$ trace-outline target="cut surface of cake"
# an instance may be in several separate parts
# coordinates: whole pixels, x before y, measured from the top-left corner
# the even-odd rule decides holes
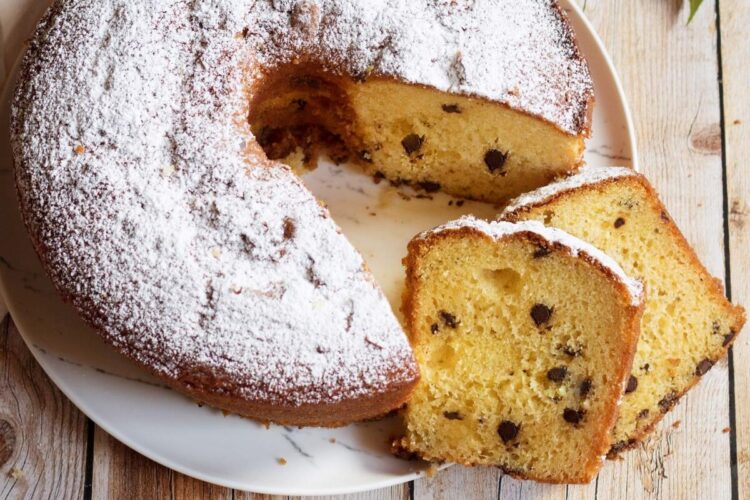
[[[639,345],[613,436],[612,457],[640,441],[689,388],[695,384],[725,353],[744,324],[745,314],[742,308],[731,304],[725,297],[721,283],[706,271],[644,176],[624,167],[585,167],[581,172],[518,198],[507,207],[501,218],[512,221],[537,220],[566,231],[598,247],[616,260],[628,274],[643,279],[647,297]]]
[[[631,279],[609,258],[591,246],[563,232],[532,223],[487,222],[467,217],[420,235],[411,241],[406,259],[407,285],[403,305],[408,331],[420,367],[421,379],[404,412],[406,435],[394,443],[394,447],[429,460],[496,466],[515,476],[549,482],[588,482],[596,474],[610,445],[611,431],[635,350],[643,298],[641,283]]]

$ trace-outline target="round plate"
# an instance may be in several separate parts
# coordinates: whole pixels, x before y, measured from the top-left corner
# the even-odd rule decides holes
[[[4,93],[0,113],[0,226],[0,290],[26,343],[47,374],[78,408],[114,437],[153,460],[182,473],[223,486],[271,494],[312,495],[346,493],[379,488],[415,479],[424,469],[424,464],[397,459],[388,454],[389,440],[397,431],[398,422],[393,418],[334,429],[267,427],[254,422],[200,406],[172,391],[113,351],[60,300],[37,260],[19,216],[12,173],[8,126],[9,100],[17,72],[16,68]],[[458,207],[451,197],[439,193],[420,199],[411,192],[390,187],[386,181],[376,185],[371,179],[347,167],[324,163],[303,179],[313,192],[327,203],[335,220],[365,257],[396,311],[404,281],[401,263],[409,239],[416,233],[467,213],[491,219],[498,210],[490,205],[467,201]],[[586,157],[587,163],[633,165],[636,154],[631,118],[614,69],[598,37],[574,2],[563,1],[593,74],[597,102]]]

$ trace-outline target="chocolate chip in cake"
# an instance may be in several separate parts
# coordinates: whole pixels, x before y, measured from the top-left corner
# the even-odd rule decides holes
[[[650,365],[649,363],[645,363],[640,367],[643,372],[648,373],[649,373],[650,369]]]
[[[459,200],[455,203],[457,207],[461,207],[465,204],[465,200]]]
[[[547,323],[550,319],[553,313],[554,309],[540,303],[536,303],[531,309],[530,314],[533,320],[537,327]]]
[[[668,222],[670,221],[670,218],[666,211],[662,211],[660,214],[660,217],[663,221]]]
[[[505,420],[500,423],[497,432],[505,444],[511,441],[516,438],[520,430],[520,426],[511,421]]]
[[[307,101],[303,99],[299,98],[298,99],[294,99],[291,101],[292,105],[296,107],[296,111],[302,111],[306,108],[307,104]]]
[[[648,417],[649,413],[649,409],[643,409],[637,414],[637,418],[640,419],[642,419]]]
[[[546,375],[548,380],[555,382],[561,382],[566,379],[567,373],[567,367],[563,366],[559,366],[553,368],[548,371]]]
[[[665,413],[669,411],[675,404],[677,400],[678,396],[673,392],[668,394],[659,401],[658,404],[662,412]]]
[[[634,392],[637,389],[638,385],[638,380],[635,376],[631,375],[630,374],[624,393],[627,394]]]
[[[449,113],[461,113],[461,111],[458,105],[459,104],[442,104],[441,107],[444,112]]]
[[[425,137],[413,133],[406,136],[402,139],[401,144],[407,155],[411,155],[416,152],[420,150],[423,144]]]
[[[306,87],[314,89],[320,88],[321,84],[321,80],[315,77],[308,75],[295,75],[290,78],[290,82],[293,86],[302,87]]]
[[[433,193],[439,191],[442,186],[438,183],[429,181],[420,181],[422,182],[417,182],[417,186],[422,189],[428,193]]]
[[[450,313],[441,310],[439,313],[442,320],[445,325],[451,328],[456,329],[460,321],[456,317],[456,316]]]
[[[696,366],[695,374],[699,376],[703,376],[710,370],[714,363],[711,359],[704,359]]]
[[[564,354],[572,358],[580,356],[583,352],[583,346],[574,346],[566,344],[558,344],[557,349]]]
[[[288,240],[294,237],[296,230],[296,226],[292,218],[286,217],[283,222],[283,236],[284,240]]]
[[[540,258],[544,257],[550,254],[551,250],[546,246],[541,245],[537,248],[533,254],[533,258],[537,259]]]
[[[591,378],[585,378],[580,384],[579,389],[579,393],[580,397],[584,398],[591,392],[593,385]]]
[[[485,153],[484,157],[484,161],[490,172],[495,173],[496,169],[500,175],[505,175],[505,173],[502,169],[507,159],[508,154],[496,149],[490,149]]]
[[[625,219],[621,218],[623,217],[619,217],[615,220],[614,225],[615,229],[619,228],[625,224]]]
[[[431,333],[434,334],[438,333],[439,329],[439,327],[437,323],[433,323],[430,328]]]
[[[577,410],[569,408],[565,408],[563,412],[563,417],[565,421],[572,424],[576,424],[580,423],[583,419],[585,414],[585,410],[581,409]]]
[[[458,411],[446,411],[442,413],[444,417],[449,420],[463,420],[463,418]]]

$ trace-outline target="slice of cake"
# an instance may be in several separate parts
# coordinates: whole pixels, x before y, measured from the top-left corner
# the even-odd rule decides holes
[[[629,275],[642,278],[647,290],[647,301],[642,321],[640,341],[613,438],[612,456],[640,441],[688,389],[692,386],[724,355],[745,321],[745,310],[728,302],[724,296],[721,283],[706,271],[645,178],[626,167],[586,167],[579,173],[518,198],[501,214],[504,219],[513,221],[533,219],[564,230],[591,243],[613,257]]]
[[[515,476],[550,482],[587,483],[596,474],[610,445],[611,431],[635,350],[642,307],[642,284],[627,277],[615,262],[591,246],[563,232],[534,223],[490,223],[466,217],[412,239],[406,259],[407,281],[403,309],[422,377],[405,411],[406,435],[393,444],[398,451],[413,453],[427,460],[456,462],[468,465],[494,465]]]

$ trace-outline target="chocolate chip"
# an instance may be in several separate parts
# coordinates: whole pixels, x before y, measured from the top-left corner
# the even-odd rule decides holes
[[[461,207],[465,204],[465,200],[459,200],[455,203],[457,207]]]
[[[502,169],[507,159],[507,154],[499,150],[495,149],[490,149],[485,153],[484,157],[484,161],[490,172],[494,173],[496,170],[500,169],[500,175],[505,175],[505,173]]]
[[[553,313],[553,309],[541,303],[536,303],[531,309],[530,314],[533,320],[537,327],[541,326],[549,321]]]
[[[460,322],[456,319],[455,315],[452,314],[445,311],[440,311],[439,313],[442,320],[445,325],[451,328],[456,328]]]
[[[447,411],[442,413],[444,414],[443,415],[446,419],[451,420],[463,420],[463,418],[458,411]]]
[[[619,217],[615,220],[614,225],[615,229],[619,228],[625,224],[625,220],[623,218]]]
[[[665,221],[667,222],[671,219],[670,218],[666,211],[662,211],[660,214],[660,218]]]
[[[497,431],[504,443],[511,441],[516,438],[520,430],[520,426],[510,421],[505,420],[501,422],[499,426]]]
[[[649,413],[649,409],[643,409],[637,414],[637,418],[640,419],[642,419],[648,417]]]
[[[581,355],[583,351],[583,347],[579,346],[575,347],[565,344],[558,344],[557,349],[566,355],[573,358]]]
[[[641,366],[641,370],[647,373],[650,371],[650,365],[649,363],[645,363],[645,364]]]
[[[669,411],[675,404],[677,400],[677,395],[673,392],[672,392],[661,399],[658,403],[662,412],[665,413]]]
[[[442,104],[441,107],[444,112],[449,113],[461,113],[461,111],[458,105],[459,104]]]
[[[308,102],[303,99],[294,99],[290,102],[297,108],[297,111],[303,111],[306,107]]]
[[[710,370],[714,363],[712,360],[707,359],[703,359],[696,367],[695,374],[699,376],[703,376]]]
[[[544,257],[550,254],[552,252],[551,251],[548,247],[544,246],[539,246],[535,252],[533,254],[533,258],[537,259],[540,258]]]
[[[296,231],[296,227],[294,222],[292,219],[287,217],[288,218],[284,218],[283,225],[283,236],[284,240],[288,240],[294,237]]]
[[[591,378],[586,378],[580,383],[579,390],[580,397],[585,398],[590,392],[593,386]]]
[[[420,136],[416,134],[410,134],[402,139],[401,144],[407,154],[410,155],[420,150],[423,144],[424,140],[424,136]]]
[[[635,376],[631,375],[630,374],[624,393],[627,394],[634,392],[637,389],[638,385],[638,380]]]
[[[562,382],[566,378],[567,374],[567,367],[563,366],[558,366],[560,367],[555,367],[549,370],[546,375],[548,380],[556,382]]]
[[[441,186],[439,183],[427,181],[420,181],[422,182],[417,182],[417,186],[422,189],[428,193],[433,193],[439,190],[440,190]]]
[[[437,323],[433,323],[430,328],[430,330],[432,334],[436,334],[439,330],[439,327]]]
[[[566,422],[573,424],[577,424],[582,421],[586,411],[582,409],[576,410],[569,408],[565,408],[563,412],[563,417]]]
[[[385,180],[385,175],[380,171],[376,171],[373,176],[373,180],[375,184],[379,184],[384,178]]]

